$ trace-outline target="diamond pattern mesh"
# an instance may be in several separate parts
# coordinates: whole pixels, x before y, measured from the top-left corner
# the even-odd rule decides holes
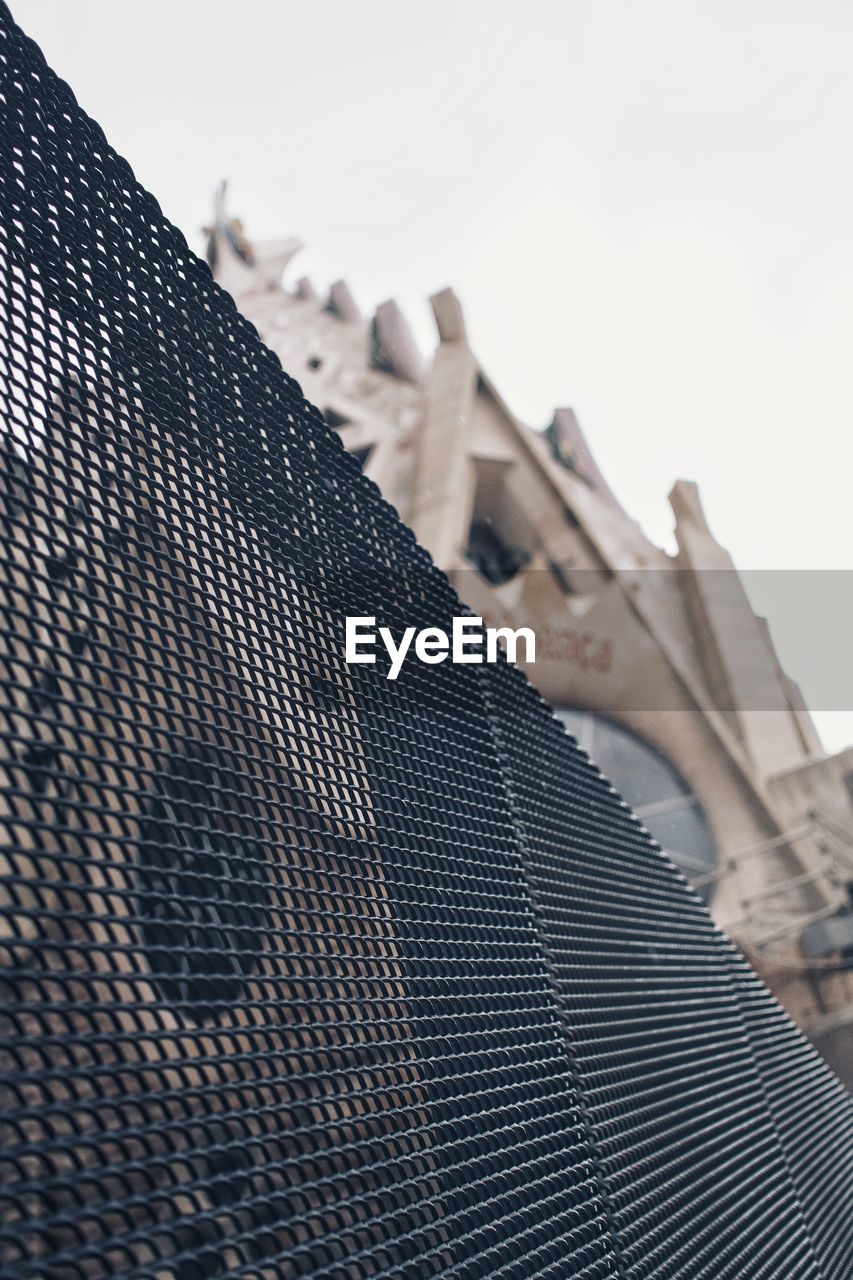
[[[374,613],[385,625],[445,625],[461,610],[451,588],[159,210],[0,5],[0,414],[0,611],[0,950],[3,966],[3,1135],[0,1252],[3,1276],[33,1279],[430,1276],[626,1280],[636,1277],[851,1277],[851,1120],[846,1095],[710,921],[703,907],[518,673],[507,667],[409,666],[397,682],[343,662],[343,616]]]

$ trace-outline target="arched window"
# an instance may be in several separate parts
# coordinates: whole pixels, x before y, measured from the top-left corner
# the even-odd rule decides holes
[[[638,737],[633,732],[594,712],[569,709],[557,709],[558,716],[634,811],[653,836],[689,879],[704,877],[716,869],[716,844],[702,806],[674,765],[661,753]],[[706,900],[710,897],[710,887],[706,886],[701,890]]]

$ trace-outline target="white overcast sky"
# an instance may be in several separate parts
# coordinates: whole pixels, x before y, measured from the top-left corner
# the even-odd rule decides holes
[[[512,408],[531,425],[545,425],[555,404],[574,406],[611,486],[656,542],[673,547],[667,491],[678,476],[698,480],[712,528],[744,569],[853,569],[850,518],[853,408],[853,2],[845,0],[290,0],[10,0],[15,15],[196,249],[217,179],[230,179],[231,205],[252,237],[298,234],[309,246],[294,266],[322,285],[344,275],[365,309],[392,295],[402,303],[424,347],[433,342],[426,297],[448,283],[462,296],[473,346]],[[837,749],[853,739],[853,714],[819,715],[826,744]]]

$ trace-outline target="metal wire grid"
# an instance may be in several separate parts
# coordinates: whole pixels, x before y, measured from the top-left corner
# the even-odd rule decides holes
[[[644,832],[593,765],[578,752],[529,689],[504,669],[497,673],[494,722],[505,758],[541,933],[563,1003],[576,1072],[604,1178],[625,1271],[631,1277],[846,1276],[849,1263],[826,1247],[833,1226],[814,1217],[808,1185],[814,1179],[836,1211],[826,1215],[850,1249],[850,1228],[840,1210],[853,1188],[853,1161],[845,1123],[850,1105],[831,1075],[709,919],[703,905],[665,856],[655,851]],[[811,1115],[804,1123],[813,1143],[812,1158],[797,1164],[782,1104],[786,1090],[801,1091],[810,1101]]]
[[[448,585],[105,140],[0,6],[2,233],[0,244],[3,556],[0,658],[0,923],[4,969],[4,1140],[0,1259],[9,1277],[408,1277],[849,1276],[842,1167],[851,1134],[842,1093],[712,927],[701,906],[514,671],[411,667],[395,685],[341,660],[345,613],[374,613],[389,625],[446,625],[460,607]]]

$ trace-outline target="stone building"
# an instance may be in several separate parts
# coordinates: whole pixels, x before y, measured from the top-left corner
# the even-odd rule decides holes
[[[226,213],[220,189],[207,254],[215,275],[303,389],[476,613],[494,625],[531,626],[537,635],[537,659],[531,678],[658,840],[708,900],[713,913],[842,1077],[853,1083],[853,748],[827,757],[798,688],[780,666],[765,621],[754,613],[732,560],[708,527],[695,483],[678,481],[670,495],[678,551],[671,556],[652,543],[621,506],[598,467],[572,409],[558,407],[545,430],[535,430],[517,420],[471,348],[459,299],[447,288],[431,298],[438,344],[425,361],[397,304],[389,300],[365,318],[343,280],[320,294],[306,277],[287,284],[299,241],[253,243]]]

